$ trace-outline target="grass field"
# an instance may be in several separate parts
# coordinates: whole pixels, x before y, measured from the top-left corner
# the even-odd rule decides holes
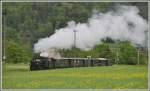
[[[82,89],[144,89],[148,88],[148,71],[147,66],[140,66],[120,65],[107,66],[95,67],[89,67],[71,68],[59,69],[51,70],[33,71],[29,71],[29,66],[26,64],[6,64],[4,65],[3,66],[3,82],[2,84],[3,88],[11,88],[16,89],[20,88],[25,89],[25,88],[44,89],[55,89],[59,88],[64,89],[73,89],[77,88]]]

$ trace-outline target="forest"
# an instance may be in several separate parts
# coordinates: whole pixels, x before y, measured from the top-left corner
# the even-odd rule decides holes
[[[87,19],[91,16],[94,9],[100,12],[106,12],[115,9],[114,5],[123,3],[119,2],[121,3],[109,2],[102,3],[92,2],[93,3],[87,2],[48,2],[44,2],[40,3],[36,2],[29,3],[29,2],[20,3],[10,2],[8,3],[4,2],[3,4],[2,11],[3,19],[2,17],[3,39],[3,62],[10,63],[29,63],[35,55],[39,55],[40,54],[35,54],[33,50],[34,44],[41,38],[50,36],[55,33],[55,30],[63,27],[67,26],[68,21],[73,21],[82,23],[87,22]],[[140,60],[139,64],[148,64],[148,50],[147,46],[145,47],[140,46],[136,47],[134,46],[128,41],[120,42],[122,41],[114,41],[109,38],[105,39],[104,39],[102,44],[99,44],[95,46],[92,50],[87,51],[83,51],[77,48],[72,48],[71,50],[61,49],[58,50],[63,57],[85,57],[90,55],[93,57],[100,57],[109,58],[115,60],[116,60],[117,63],[122,64],[138,64],[137,60]],[[137,3],[139,2],[124,2],[123,4],[127,5],[133,5],[138,7],[140,11],[140,15],[145,19],[148,20],[148,4],[145,2]]]

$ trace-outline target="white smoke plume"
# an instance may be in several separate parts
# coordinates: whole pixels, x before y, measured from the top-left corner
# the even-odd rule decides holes
[[[144,32],[148,30],[148,25],[146,20],[142,18],[139,14],[139,9],[135,6],[130,6],[120,5],[117,10],[113,11],[110,11],[106,13],[94,13],[91,18],[89,18],[87,23],[76,23],[73,21],[68,22],[68,26],[65,27],[54,31],[56,32],[51,36],[45,38],[39,39],[39,40],[34,46],[34,51],[38,53],[50,50],[51,49],[70,49],[73,47],[74,43],[74,32],[72,31],[76,30],[76,47],[82,50],[89,50],[95,46],[97,44],[98,44],[102,43],[102,39],[104,39],[108,37],[112,39],[113,40],[125,41],[129,41],[134,45],[138,44],[139,45],[143,45],[145,40],[145,34]]]

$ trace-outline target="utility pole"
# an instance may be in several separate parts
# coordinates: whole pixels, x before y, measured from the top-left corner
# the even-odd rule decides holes
[[[138,57],[138,63],[137,63],[139,66],[139,61],[140,53],[139,48],[137,53]]]
[[[117,47],[116,53],[117,61],[116,59],[117,63],[118,65],[119,59],[119,54],[118,49]]]
[[[6,38],[6,31],[3,31],[2,34],[3,36],[2,37],[3,39],[1,47],[2,45],[2,62],[6,63],[5,62],[6,58],[6,52],[5,54],[6,49],[5,51],[6,45],[5,47],[6,41],[5,42]],[[6,18],[4,18],[4,29],[6,26]]]
[[[74,35],[74,43],[73,47],[76,48],[76,32],[78,31],[74,30],[73,29]]]
[[[119,52],[120,48],[112,48],[113,52],[114,52],[116,57],[115,58],[115,63],[118,64],[119,60]]]

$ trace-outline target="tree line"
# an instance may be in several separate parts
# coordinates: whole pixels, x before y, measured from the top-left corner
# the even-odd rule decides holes
[[[79,22],[83,23],[88,21],[86,20],[91,16],[94,9],[100,12],[106,12],[112,9],[117,4],[135,5],[136,6],[140,9],[140,14],[143,18],[148,19],[147,13],[148,7],[147,3],[128,2],[124,3],[110,2],[71,2],[57,2],[59,3],[53,2],[26,2],[22,3],[12,2],[3,2],[2,12],[3,18],[2,17],[3,32],[2,30],[3,36],[3,54],[6,58],[5,57],[5,62],[12,63],[18,63],[22,62],[27,63],[32,60],[33,57],[35,53],[34,54],[33,49],[34,43],[35,43],[41,38],[45,37],[50,36],[55,32],[55,30],[66,26],[68,21],[74,20],[75,22]],[[63,56],[70,56],[85,57],[89,55],[93,57],[103,57],[107,58],[116,59],[116,52],[120,53],[119,54],[119,63],[128,64],[136,64],[137,59],[137,49],[128,42],[123,42],[118,43],[119,47],[114,43],[110,43],[110,41],[104,41],[104,43],[95,46],[92,50],[88,51],[83,51],[79,49],[75,48],[72,48],[72,50],[58,50],[61,54]],[[145,48],[144,47],[142,55],[141,53],[141,64],[147,64],[147,48]],[[117,51],[113,51],[113,48],[109,47],[112,45],[116,47],[120,49]]]

